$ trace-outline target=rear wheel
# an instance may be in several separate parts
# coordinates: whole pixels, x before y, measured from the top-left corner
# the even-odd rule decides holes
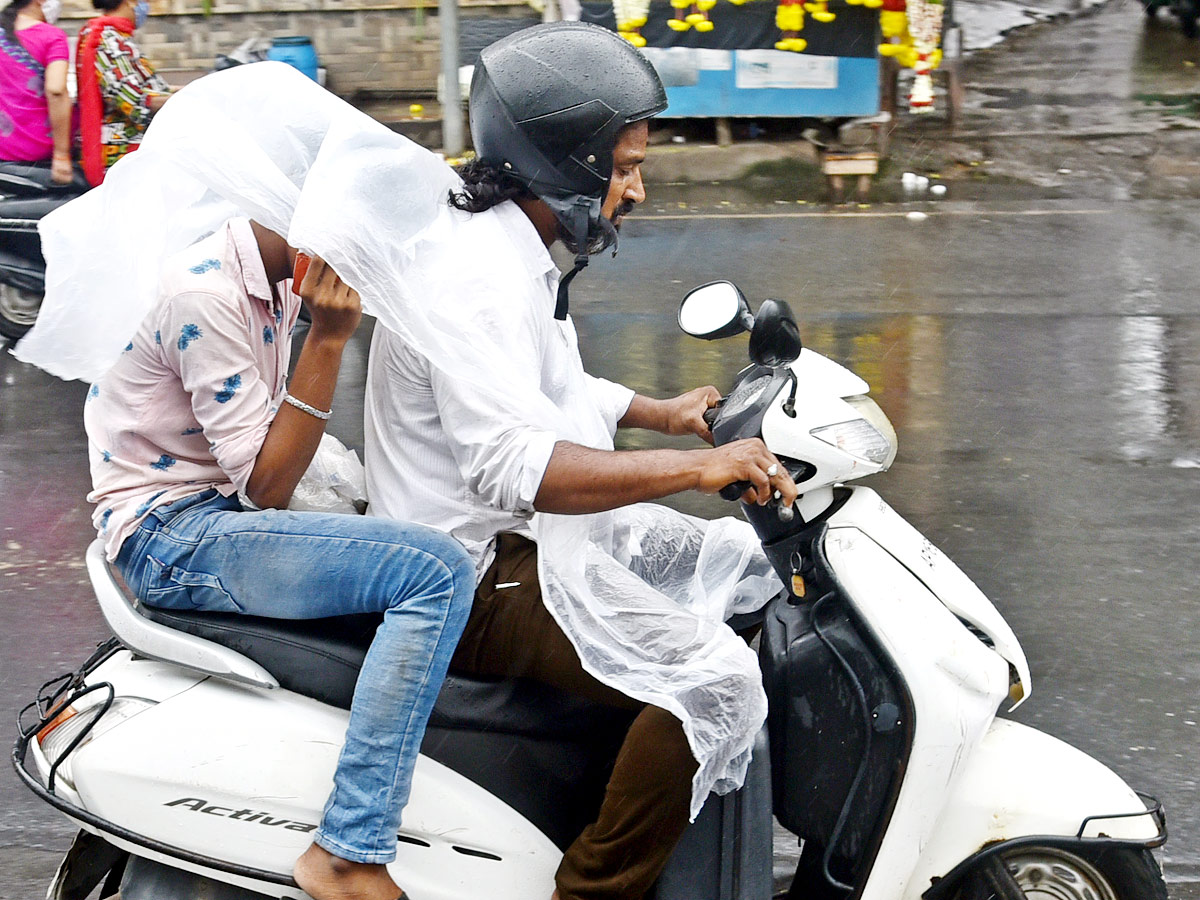
[[[36,320],[42,301],[42,294],[35,292],[21,289],[5,283],[0,283],[0,334],[15,340],[23,336],[32,326]]]
[[[1157,863],[1150,851],[1125,847],[1089,851],[1083,854],[1052,847],[1031,846],[1012,849],[984,863],[968,879],[955,900],[984,900],[988,898],[1039,900],[1167,900],[1167,890]]]

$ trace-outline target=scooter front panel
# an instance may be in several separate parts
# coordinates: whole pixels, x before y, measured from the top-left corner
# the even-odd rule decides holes
[[[953,614],[987,636],[995,651],[1010,663],[1020,683],[1021,697],[1010,710],[1029,696],[1032,690],[1031,678],[1025,654],[1010,626],[992,602],[952,560],[894,510],[873,489],[857,486],[848,491],[850,497],[831,519],[831,527],[853,527],[865,532],[929,589]]]
[[[911,752],[890,822],[862,894],[862,900],[893,900],[904,893],[923,846],[934,830],[939,815],[967,759],[980,742],[1008,690],[1008,663],[980,641],[916,576],[854,523],[844,520],[840,512],[831,519],[824,546],[827,559],[848,596],[902,674],[914,705],[916,721]]]
[[[1116,816],[1141,813],[1147,808],[1143,800],[1111,770],[1075,747],[1028,726],[997,718],[969,760],[942,812],[933,835],[924,848],[903,900],[919,900],[934,878],[941,877],[985,846],[1028,836],[1075,837],[1085,819],[1095,816]],[[1083,833],[1083,839],[1105,837],[1139,842],[1152,841],[1158,833],[1152,815],[1134,815],[1122,818],[1096,818],[1089,822]]]

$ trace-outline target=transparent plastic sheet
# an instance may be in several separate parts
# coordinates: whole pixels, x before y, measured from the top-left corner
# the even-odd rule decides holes
[[[312,460],[296,487],[287,507],[291,510],[328,513],[359,514],[365,511],[367,498],[365,470],[355,451],[346,447],[333,435],[325,433]]]
[[[249,215],[305,251],[321,255],[362,297],[365,310],[422,352],[435,368],[470,383],[494,408],[581,445],[611,450],[613,437],[589,397],[582,367],[571,374],[569,409],[559,409],[541,393],[521,394],[509,388],[526,380],[480,364],[472,347],[487,345],[487,297],[497,279],[529,276],[492,216],[477,222],[469,247],[458,233],[467,216],[445,202],[458,177],[437,157],[359,113],[283,63],[257,63],[205,76],[178,93],[155,118],[140,149],[114,166],[104,185],[49,215],[40,226],[48,265],[47,296],[39,322],[16,349],[17,356],[62,377],[95,380],[111,365],[152,304],[161,261],[237,214]],[[759,607],[778,587],[751,527],[731,518],[708,523],[650,504],[593,516],[535,515],[530,525],[539,544],[540,574],[546,605],[572,641],[590,673],[626,694],[669,710],[681,719],[700,767],[693,782],[693,817],[711,790],[723,792],[741,785],[754,737],[766,716],[766,701],[754,653],[723,622],[727,615]]]

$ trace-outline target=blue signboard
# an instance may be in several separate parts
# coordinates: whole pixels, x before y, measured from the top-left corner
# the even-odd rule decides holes
[[[818,56],[773,50],[713,50],[647,47],[643,50],[658,70],[666,86],[669,105],[664,117],[852,117],[873,115],[879,111],[879,58]]]
[[[666,87],[669,104],[665,117],[857,117],[874,115],[880,110],[879,11],[840,0],[828,0],[829,17],[821,22],[812,14],[795,35],[803,39],[804,52],[776,49],[781,37],[775,0],[753,0],[741,3],[719,2],[707,10],[708,28],[668,27],[680,13],[671,3],[652,0],[639,36],[647,43],[642,49],[658,71]],[[583,4],[583,19],[615,29],[612,3],[587,0]]]

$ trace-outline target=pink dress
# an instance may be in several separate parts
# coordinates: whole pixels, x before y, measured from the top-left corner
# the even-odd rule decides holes
[[[52,62],[69,59],[68,39],[64,31],[47,23],[39,23],[16,32],[19,47],[16,54],[12,52],[12,38],[0,32],[0,160],[19,161],[49,160],[54,150],[47,102],[44,90],[44,69]],[[24,49],[42,71],[34,70],[19,49]]]

